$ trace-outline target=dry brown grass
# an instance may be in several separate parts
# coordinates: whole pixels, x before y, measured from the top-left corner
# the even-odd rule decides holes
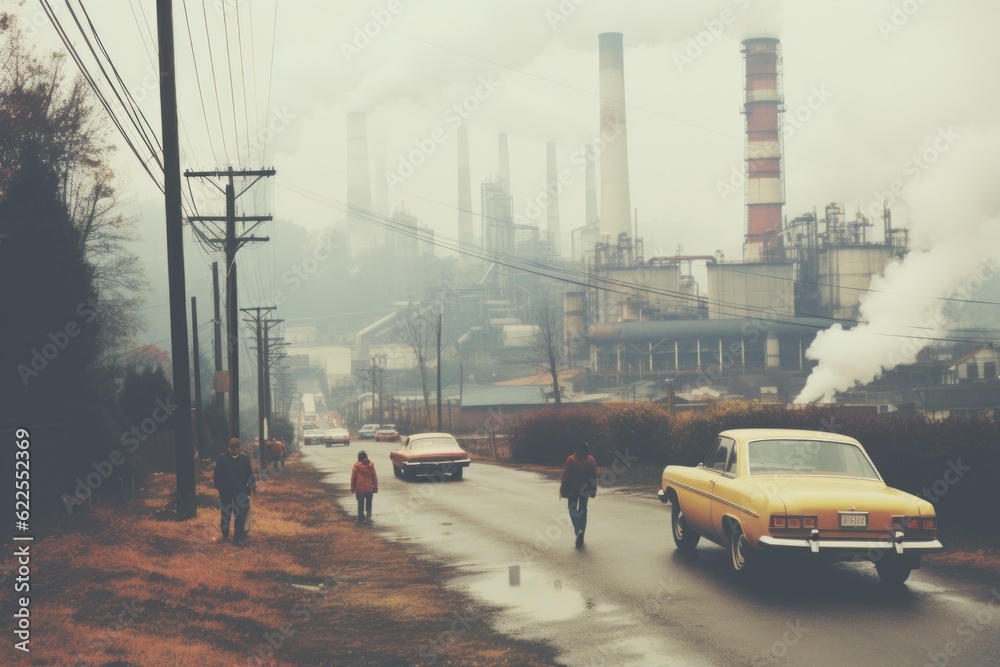
[[[489,613],[439,585],[448,572],[415,560],[400,547],[379,539],[377,531],[356,525],[335,502],[319,474],[292,457],[286,473],[267,480],[254,500],[254,524],[249,546],[241,548],[220,540],[217,509],[210,506],[210,476],[207,467],[199,472],[199,512],[195,520],[175,521],[164,509],[172,495],[173,476],[154,476],[149,494],[121,509],[98,508],[87,522],[33,543],[31,606],[32,632],[30,665],[137,665],[210,667],[216,665],[538,665],[551,664],[552,655],[545,648],[511,640],[493,632],[486,621]],[[8,639],[0,650],[0,664],[28,664]],[[0,609],[9,620],[13,609],[13,585],[0,589]],[[461,616],[475,618],[467,627],[454,621]]]
[[[995,577],[1000,571],[1000,548],[994,547],[984,547],[966,550],[958,548],[947,551],[943,553],[926,556],[924,562],[931,565],[938,567],[969,570]]]

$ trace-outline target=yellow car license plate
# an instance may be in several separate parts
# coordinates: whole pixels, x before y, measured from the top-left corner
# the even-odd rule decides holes
[[[861,512],[840,512],[839,515],[841,528],[867,528],[867,521],[868,517],[867,513]]]

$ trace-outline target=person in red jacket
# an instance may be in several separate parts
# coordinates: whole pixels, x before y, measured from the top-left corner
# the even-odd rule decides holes
[[[351,492],[355,494],[358,502],[358,522],[362,523],[371,518],[373,494],[378,492],[378,480],[374,465],[368,458],[367,453],[363,450],[358,452],[358,461],[354,464],[351,474]]]
[[[590,454],[589,442],[579,441],[574,453],[568,457],[565,464],[558,497],[567,499],[569,512],[576,538],[576,547],[582,547],[587,523],[587,510],[589,499],[596,497],[597,485],[597,469],[596,460]]]

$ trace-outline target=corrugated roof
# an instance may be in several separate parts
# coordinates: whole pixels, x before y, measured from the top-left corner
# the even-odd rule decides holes
[[[545,372],[541,372],[537,374],[511,380],[494,383],[495,386],[526,386],[531,385],[544,386],[548,386],[552,384],[551,374]],[[581,374],[581,371],[574,369],[567,369],[557,373],[559,382],[568,381]]]
[[[466,387],[462,396],[462,407],[483,407],[507,405],[547,405],[541,387],[532,385],[524,386],[504,386],[492,385],[483,387]]]

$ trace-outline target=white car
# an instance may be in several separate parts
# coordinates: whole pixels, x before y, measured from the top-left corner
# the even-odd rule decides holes
[[[323,444],[325,441],[325,431],[317,429],[312,429],[304,431],[304,446]]]
[[[373,439],[377,430],[380,428],[380,424],[365,424],[359,429],[358,434],[359,439]]]

